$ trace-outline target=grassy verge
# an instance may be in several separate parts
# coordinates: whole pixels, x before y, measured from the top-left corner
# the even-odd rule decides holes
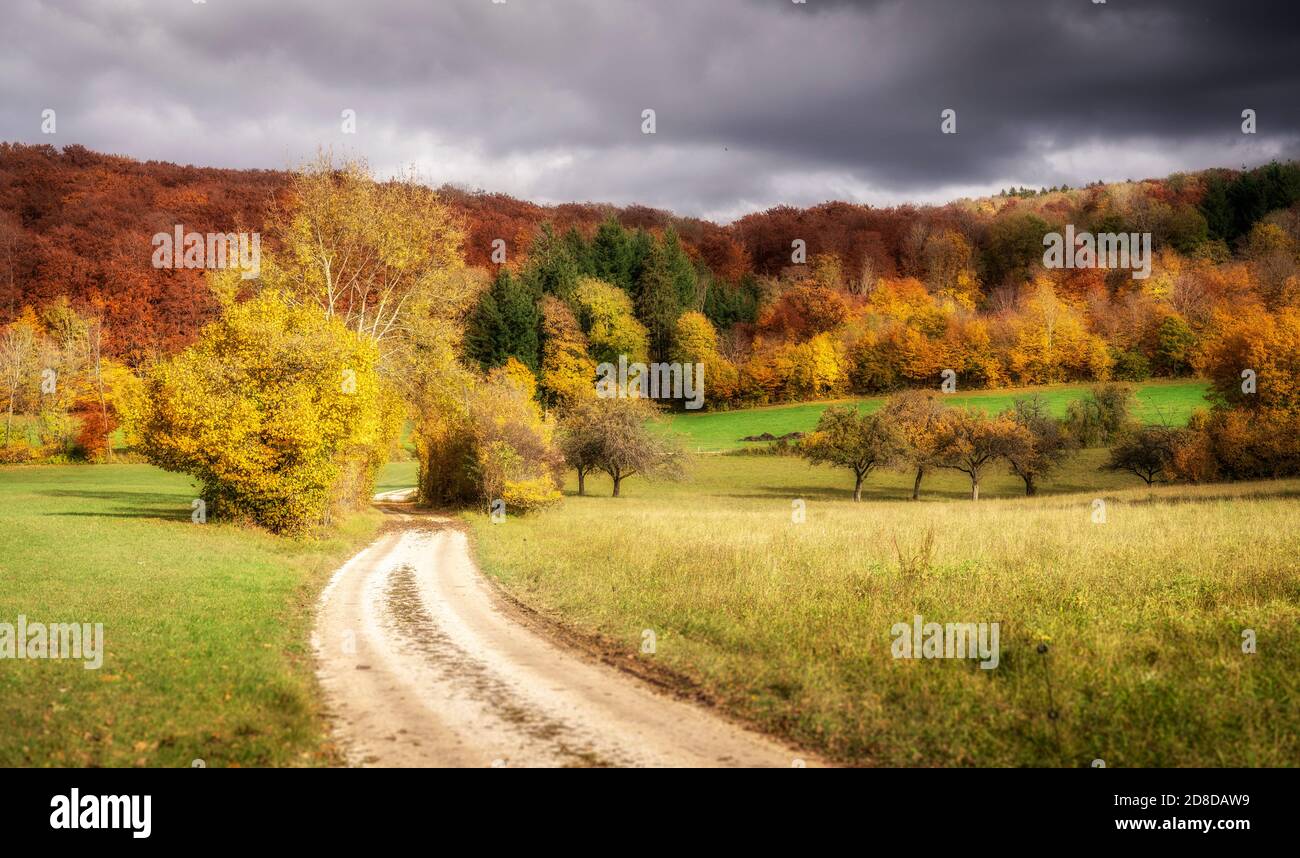
[[[333,569],[373,535],[381,517],[377,512],[356,516],[323,541],[287,540],[231,525],[190,523],[191,480],[141,465],[0,468],[0,621],[15,623],[19,614],[40,622],[104,623],[105,653],[102,668],[90,671],[74,660],[0,660],[0,766],[188,766],[197,758],[210,766],[313,765],[335,762],[321,719],[309,640],[315,597]]]
[[[787,458],[709,457],[698,462],[693,482],[676,485],[627,484],[625,498],[570,497],[556,510],[495,525],[471,514],[480,562],[514,594],[550,616],[638,651],[646,628],[657,636],[655,659],[707,692],[734,714],[841,761],[867,765],[1085,766],[1100,758],[1109,766],[1294,765],[1300,754],[1300,531],[1300,481],[1148,490],[1134,479],[1094,471],[1105,451],[1087,451],[1038,498],[1023,499],[1018,481],[1000,475],[985,484],[986,500],[971,503],[959,474],[927,480],[925,502],[909,503],[906,475],[873,476],[864,504],[849,501],[847,475]],[[891,656],[891,627],[919,615],[936,622],[1000,622],[1000,664],[986,671],[970,660],[901,660]],[[1244,629],[1255,631],[1258,653],[1242,653]],[[806,502],[806,522],[792,522],[792,499]],[[1095,497],[1106,502],[1106,523],[1091,521]],[[594,493],[608,494],[608,482],[592,479]]]
[[[825,407],[831,404],[855,403],[869,411],[878,408],[883,401],[883,396],[857,399],[773,406],[726,412],[684,413],[670,416],[667,420],[672,430],[684,436],[688,447],[698,451],[715,451],[733,449],[747,446],[740,438],[767,433],[778,436],[797,431],[812,431]],[[1177,425],[1184,424],[1194,409],[1205,406],[1206,382],[1194,380],[1161,381],[1138,384],[1136,417],[1148,423],[1166,422]],[[1037,393],[1045,399],[1054,415],[1063,417],[1070,401],[1085,397],[1091,385],[1054,385],[1033,388],[986,390],[947,395],[944,401],[951,405],[979,407],[991,413],[1007,409],[1015,397]]]

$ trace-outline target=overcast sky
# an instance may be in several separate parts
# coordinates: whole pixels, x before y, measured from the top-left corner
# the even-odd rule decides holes
[[[0,140],[84,146],[127,156],[212,166],[285,168],[309,159],[320,146],[366,157],[381,175],[412,165],[431,184],[449,182],[544,201],[637,202],[722,221],[779,203],[806,205],[836,198],[869,203],[939,202],[1013,185],[1074,185],[1300,156],[1300,19],[1295,0],[1011,0],[638,0],[59,0],[5,0],[0,17]],[[940,134],[940,112],[956,110],[957,134]],[[1257,110],[1258,134],[1243,135],[1241,112]],[[56,134],[41,133],[41,112],[56,110]],[[656,134],[642,134],[642,110],[656,110]],[[342,111],[356,111],[356,133],[342,133]]]

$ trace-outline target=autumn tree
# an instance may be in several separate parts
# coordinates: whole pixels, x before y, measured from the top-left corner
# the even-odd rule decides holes
[[[1031,444],[1030,431],[1006,415],[991,417],[981,410],[952,408],[946,411],[939,422],[938,435],[938,447],[941,457],[940,466],[965,473],[971,480],[971,500],[979,500],[981,479],[993,463]]]
[[[1107,463],[1103,466],[1104,470],[1129,472],[1141,478],[1148,486],[1171,471],[1178,442],[1178,432],[1170,427],[1158,426],[1144,426],[1126,433],[1111,449]]]
[[[7,325],[0,336],[0,391],[7,401],[7,411],[5,431],[5,447],[11,443],[13,419],[16,407],[22,407],[24,393],[38,375],[36,363],[36,339],[39,331],[29,321],[19,320]]]
[[[850,469],[855,477],[853,497],[855,502],[860,501],[862,485],[867,475],[874,469],[891,464],[902,454],[904,443],[896,424],[881,414],[868,414],[849,406],[844,407],[830,406],[823,412],[813,433],[802,440],[799,446],[800,453],[813,464],[823,464]]]
[[[557,432],[558,449],[569,467],[575,470],[578,482],[578,496],[585,496],[585,480],[588,475],[599,470],[602,461],[604,434],[601,424],[610,410],[606,399],[597,398],[582,401],[568,410],[560,420]]]
[[[432,189],[410,176],[376,183],[364,162],[352,161],[336,167],[329,155],[322,155],[316,162],[291,175],[285,201],[271,213],[271,230],[282,248],[269,266],[264,252],[260,280],[270,288],[281,289],[299,303],[316,307],[328,318],[338,318],[344,326],[380,345],[381,358],[386,361],[411,308],[425,294],[447,290],[456,284],[450,279],[463,265],[461,250],[464,234],[461,222]]]
[[[591,357],[598,362],[618,363],[620,356],[625,356],[629,363],[648,360],[648,331],[636,318],[630,294],[617,287],[592,277],[583,277],[578,280],[573,290],[573,302],[576,307],[577,319],[588,340]]]
[[[625,479],[640,475],[650,480],[680,480],[686,473],[686,453],[669,434],[652,430],[649,425],[655,414],[653,403],[646,399],[628,399],[611,397],[598,399],[594,407],[603,412],[601,418],[588,425],[599,448],[597,457],[598,467],[614,481],[614,497],[618,498]]]
[[[1018,314],[1011,320],[1014,342],[1008,356],[1010,368],[1020,382],[1027,384],[1043,384],[1082,379],[1105,379],[1113,361],[1103,341],[1089,331],[1080,313],[1057,295],[1051,283],[1045,278],[1039,278],[1030,289]]]
[[[930,237],[925,244],[923,255],[927,284],[936,296],[953,302],[963,309],[972,310],[980,300],[980,290],[974,263],[974,253],[970,244],[959,231],[948,229]]]
[[[581,401],[595,396],[596,363],[589,356],[587,340],[571,310],[564,302],[554,295],[545,295],[541,302],[542,326],[542,358],[539,383],[539,388],[546,402],[559,407],[569,407]]]
[[[902,447],[897,459],[898,464],[914,473],[913,500],[919,500],[921,484],[924,476],[942,463],[944,451],[941,445],[941,426],[946,408],[933,391],[911,390],[892,395],[885,402],[880,413],[896,430],[902,441]]]
[[[1015,436],[1005,452],[1005,457],[1012,471],[1024,481],[1027,496],[1035,496],[1040,481],[1059,467],[1077,446],[1061,422],[1050,414],[1045,400],[1036,394],[1029,397],[1019,397],[1013,400],[1012,408],[1003,415],[1024,429],[1026,433]]]
[[[1257,412],[1279,409],[1288,411],[1300,409],[1300,309],[1287,307],[1272,314],[1256,304],[1230,309],[1226,308],[1215,314],[1212,333],[1205,340],[1196,359],[1197,368],[1210,379],[1214,398],[1224,405]]]
[[[847,319],[849,310],[846,301],[839,293],[823,285],[807,282],[795,286],[783,292],[777,300],[763,311],[759,320],[759,329],[765,332],[786,335],[799,339],[803,339],[835,330]]]
[[[672,361],[684,364],[702,364],[705,372],[705,389],[708,397],[725,402],[735,396],[739,381],[739,369],[720,353],[716,330],[702,313],[692,311],[681,314],[674,328],[673,345],[670,355]]]

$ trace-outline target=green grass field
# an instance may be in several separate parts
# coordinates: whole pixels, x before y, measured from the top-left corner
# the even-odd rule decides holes
[[[872,475],[862,504],[851,502],[849,475],[787,457],[701,457],[691,483],[628,482],[623,499],[610,498],[608,480],[590,479],[592,497],[570,497],[553,511],[496,524],[470,513],[480,562],[513,593],[548,616],[638,653],[645,628],[657,635],[656,660],[742,718],[842,762],[865,765],[1088,766],[1097,758],[1112,766],[1290,766],[1300,759],[1300,531],[1300,481],[1148,490],[1135,478],[1095,471],[1106,451],[1089,449],[1031,500],[1007,474],[988,479],[984,500],[971,503],[961,474],[926,479],[922,503],[907,502],[911,484],[905,474]],[[1000,665],[985,671],[969,660],[895,660],[890,627],[918,615],[935,622],[1000,622]],[[1242,629],[1257,633],[1258,653],[1242,653]],[[1092,523],[1093,499],[1106,503],[1107,522]],[[804,523],[792,522],[792,501],[806,503]]]
[[[857,399],[773,406],[736,411],[674,414],[666,418],[669,428],[685,437],[688,448],[702,452],[728,450],[747,446],[740,438],[767,433],[778,436],[797,431],[809,432],[814,428],[823,410],[830,404],[856,404],[868,410],[875,410],[884,402],[884,396]],[[1149,423],[1165,422],[1182,426],[1195,408],[1204,407],[1208,385],[1202,381],[1179,380],[1166,382],[1148,382],[1136,385],[1138,402],[1135,417]],[[947,395],[943,401],[953,405],[978,407],[990,412],[997,412],[1008,408],[1015,397],[1037,392],[1044,397],[1055,416],[1064,416],[1069,402],[1087,395],[1090,385],[1056,385],[1032,388],[985,390]]]
[[[87,671],[79,660],[0,660],[0,766],[188,766],[197,758],[211,766],[310,765],[335,763],[320,717],[309,638],[315,596],[331,572],[374,533],[381,515],[372,512],[352,518],[332,537],[318,541],[283,539],[231,525],[191,523],[192,482],[145,465],[100,465],[0,468],[0,621],[16,624],[19,613],[39,622],[103,623],[106,653],[102,668]]]

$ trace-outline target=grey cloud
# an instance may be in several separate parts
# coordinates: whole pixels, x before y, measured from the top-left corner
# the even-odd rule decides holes
[[[1073,184],[1293,156],[1300,152],[1300,67],[1294,60],[1300,22],[1284,2],[1017,0],[999,3],[937,0],[790,3],[785,0],[507,0],[445,0],[437,3],[220,0],[102,3],[91,0],[20,0],[7,11],[0,49],[0,139],[82,145],[127,155],[217,166],[283,167],[302,161],[322,145],[362,154],[384,170],[415,163],[431,182],[453,181],[541,199],[641,202],[692,214],[729,217],[751,204],[814,203],[833,196],[883,203],[994,189],[1004,184]],[[1238,126],[1243,107],[1258,110],[1260,134],[1245,140]],[[40,110],[56,108],[60,130],[52,138],[39,132]],[[958,135],[939,135],[939,110],[958,111]],[[358,134],[341,135],[338,116],[345,107],[358,111]],[[642,108],[657,111],[658,134],[640,134]]]

